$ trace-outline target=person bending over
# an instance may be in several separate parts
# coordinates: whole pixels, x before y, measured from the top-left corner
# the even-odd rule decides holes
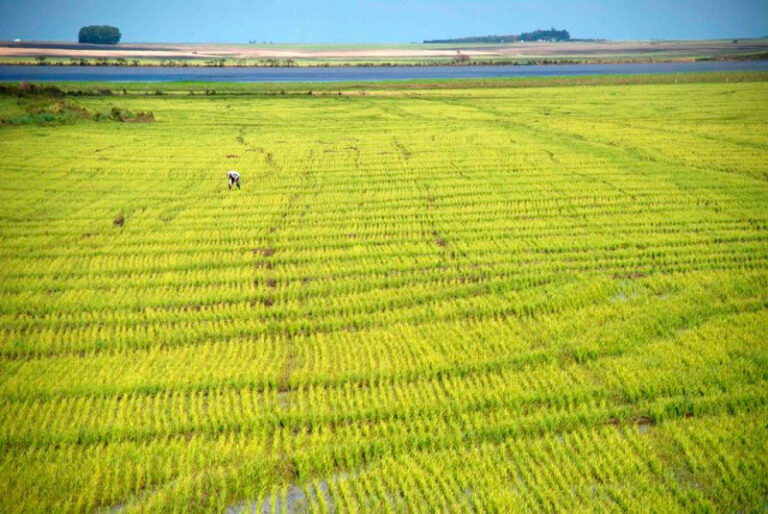
[[[240,180],[240,176],[238,172],[234,170],[230,170],[227,174],[228,180],[228,185],[230,190],[234,184],[236,184],[238,189],[242,188],[241,187]]]

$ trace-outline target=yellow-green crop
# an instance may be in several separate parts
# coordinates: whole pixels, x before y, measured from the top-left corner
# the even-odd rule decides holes
[[[153,123],[71,120],[59,126],[23,116],[25,104],[13,96],[0,96],[0,118],[25,120],[0,130],[0,512],[191,512],[259,509],[264,512],[760,511],[768,504],[768,82],[704,83],[517,88],[394,89],[349,95],[123,95],[67,98],[69,113],[153,112]],[[241,172],[243,190],[227,190],[228,169]]]

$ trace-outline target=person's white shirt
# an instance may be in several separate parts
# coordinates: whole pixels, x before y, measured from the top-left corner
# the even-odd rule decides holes
[[[233,170],[229,170],[227,174],[228,180],[228,186],[230,190],[234,184],[236,184],[238,189],[240,189],[240,175],[237,171]]]

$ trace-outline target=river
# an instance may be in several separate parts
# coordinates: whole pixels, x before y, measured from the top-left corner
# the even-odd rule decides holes
[[[591,75],[614,75],[725,71],[768,71],[768,60],[755,61],[715,61],[668,63],[583,64],[533,65],[431,66],[317,67],[231,67],[225,68],[203,67],[128,67],[106,66],[32,66],[0,65],[0,81],[84,81],[107,82],[164,82],[187,81],[232,82],[343,82],[401,80],[495,78]]]

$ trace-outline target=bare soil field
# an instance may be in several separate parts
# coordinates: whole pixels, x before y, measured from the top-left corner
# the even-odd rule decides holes
[[[553,43],[520,43],[491,45],[479,44],[339,45],[289,45],[183,44],[131,43],[115,45],[89,45],[65,42],[0,42],[0,57],[16,58],[35,57],[68,58],[184,59],[188,60],[201,59],[287,59],[317,61],[352,60],[369,60],[442,59],[454,57],[458,52],[476,60],[517,60],[534,59],[611,61],[615,62],[645,60],[656,61],[668,61],[702,59],[727,59],[750,58],[768,53],[768,39],[741,40],[673,41],[608,41]]]
[[[272,58],[286,59],[381,58],[405,58],[450,57],[456,54],[456,48],[432,48],[445,45],[411,45],[413,48],[367,48],[363,45],[353,49],[346,47],[336,49],[330,45],[325,49],[306,49],[299,47],[272,45],[249,45],[161,44],[92,45],[37,43],[14,43],[0,42],[0,56],[32,57],[43,56],[55,57],[164,58],[186,59],[204,58],[247,59]],[[496,48],[474,49],[469,48],[461,52],[471,56],[491,56],[502,55]]]

